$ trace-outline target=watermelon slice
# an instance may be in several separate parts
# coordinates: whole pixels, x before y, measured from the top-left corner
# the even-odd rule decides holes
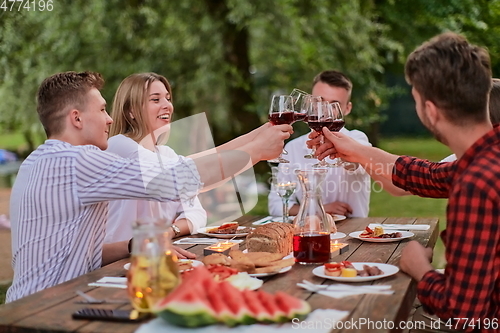
[[[280,291],[275,294],[275,300],[277,304],[285,313],[287,318],[290,319],[297,318],[303,321],[311,311],[310,305],[305,301],[292,296]]]
[[[282,322],[287,321],[287,317],[285,312],[279,307],[275,300],[274,296],[266,292],[260,290],[257,292],[257,296],[263,306],[268,312],[270,316],[271,321],[276,322]]]
[[[213,280],[209,281],[204,281],[203,285],[205,290],[207,294],[207,297],[216,315],[216,317],[219,322],[223,322],[227,325],[232,327],[238,325],[238,320],[234,317],[233,313],[227,304],[219,288],[219,283]]]
[[[240,290],[239,290],[226,281],[219,282],[219,290],[228,307],[232,310],[233,317],[238,323],[248,325],[256,322],[256,320],[253,315],[253,314],[247,306]]]
[[[154,305],[152,310],[165,320],[175,325],[189,328],[205,326],[220,322],[224,323],[229,326],[234,326],[240,324],[251,324],[257,322],[282,322],[295,318],[304,319],[310,311],[309,303],[280,291],[274,295],[261,291],[239,290],[226,281],[218,282],[213,280],[212,274],[203,266],[195,268],[183,279],[182,283],[163,299]]]
[[[256,320],[260,322],[272,322],[272,317],[268,310],[264,307],[258,297],[256,292],[247,290],[243,290],[242,293],[243,298],[246,304]]]
[[[194,328],[195,327],[205,326],[213,324],[217,322],[216,315],[212,309],[211,304],[207,301],[201,288],[185,288],[180,292],[177,293],[176,298],[169,301],[157,314],[168,322],[178,326]],[[157,304],[157,308],[161,306],[161,304]]]

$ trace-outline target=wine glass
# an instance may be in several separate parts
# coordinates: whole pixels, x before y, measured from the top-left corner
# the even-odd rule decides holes
[[[344,127],[345,123],[344,118],[343,120],[343,115],[340,104],[337,102],[333,102],[331,103],[330,103],[332,111],[332,122],[330,122],[328,126],[326,126],[330,131],[334,132],[338,132]],[[335,158],[332,163],[328,163],[329,168],[330,167],[339,167],[345,164],[347,164],[339,158]]]
[[[295,120],[294,115],[293,100],[290,95],[273,95],[272,100],[269,111],[269,121],[274,125],[288,124],[292,124]],[[283,158],[281,155],[277,158],[272,160],[268,160],[268,162],[275,163],[289,163],[289,161]]]
[[[290,96],[292,97],[294,105],[295,117],[295,121],[302,121],[307,122],[307,112],[305,100],[311,95],[299,89],[295,88],[291,92]]]
[[[333,128],[331,124],[334,124],[334,120],[338,115],[338,113],[334,113],[333,109],[334,109],[333,105],[328,102],[324,101],[318,102],[313,102],[310,108],[308,118],[308,124],[311,129],[317,132],[320,136],[320,144],[324,144],[324,138],[322,132],[322,127]],[[329,167],[333,166],[328,163],[324,160],[322,160],[312,166],[315,167]],[[335,112],[338,112],[339,109],[335,108]]]
[[[277,167],[272,167],[272,180],[271,184],[272,188],[271,190],[275,191],[282,199],[283,205],[283,222],[285,223],[289,222],[288,219],[288,203],[289,199],[295,191],[296,187],[296,182],[290,180],[291,176],[294,177],[293,170],[288,166],[281,164]]]
[[[317,119],[317,111],[318,103],[323,103],[322,98],[323,97],[310,95],[305,98],[304,97],[302,109],[305,110],[307,115],[305,120],[304,121],[309,124],[308,120],[310,116],[312,120]],[[309,159],[315,159],[315,147],[313,147],[309,153],[305,155],[304,154],[304,158]],[[311,125],[309,127],[312,129]],[[313,108],[314,106],[314,110],[313,112]]]

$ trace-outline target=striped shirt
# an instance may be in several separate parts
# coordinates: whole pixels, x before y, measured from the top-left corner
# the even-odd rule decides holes
[[[14,277],[13,283],[7,293],[6,301],[10,302],[38,291],[53,286],[101,267],[102,251],[109,200],[130,199],[146,199],[160,201],[175,200],[193,197],[201,186],[199,175],[193,160],[183,159],[176,163],[165,161],[163,168],[158,163],[146,162],[121,158],[116,155],[104,152],[94,146],[76,146],[57,140],[47,140],[26,159],[21,166],[12,190],[10,205],[10,214],[12,225],[12,245]]]

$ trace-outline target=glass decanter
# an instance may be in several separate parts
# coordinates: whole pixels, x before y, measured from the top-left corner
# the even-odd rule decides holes
[[[298,179],[303,192],[303,196],[300,205],[299,211],[294,221],[293,251],[296,262],[303,264],[319,264],[328,262],[330,258],[330,235],[331,225],[330,220],[325,212],[322,202],[320,185],[324,181],[327,171],[326,169],[310,169],[308,170],[295,170]]]
[[[132,304],[135,309],[141,312],[150,312],[154,304],[163,298],[180,283],[180,278],[177,263],[177,257],[171,246],[171,236],[169,233],[169,224],[163,220],[159,220],[153,223],[141,221],[135,224],[133,230],[133,235],[131,259],[131,264],[127,274],[127,291]]]

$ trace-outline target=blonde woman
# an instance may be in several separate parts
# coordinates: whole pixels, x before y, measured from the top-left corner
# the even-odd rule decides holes
[[[141,159],[159,160],[156,153],[160,153],[162,158],[176,160],[180,158],[169,146],[144,145],[145,138],[151,133],[170,124],[174,110],[170,85],[166,77],[153,73],[141,73],[131,75],[122,81],[115,95],[111,115],[114,121],[111,127],[107,151],[126,158],[137,159],[140,154]],[[109,207],[109,216],[107,225],[105,243],[111,243],[132,238],[132,226],[134,221],[141,220],[146,221],[160,218],[172,222],[171,230],[173,237],[194,233],[200,228],[206,225],[207,217],[206,213],[198,199],[196,198],[189,203],[173,202],[163,202],[140,200],[127,200],[111,201]]]

